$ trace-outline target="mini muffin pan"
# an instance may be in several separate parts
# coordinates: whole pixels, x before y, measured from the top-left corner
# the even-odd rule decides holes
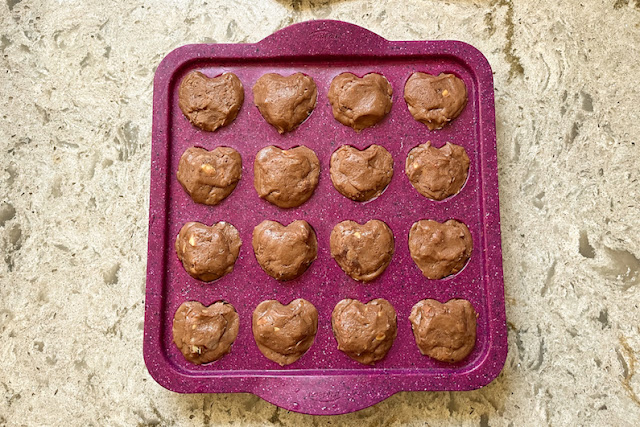
[[[313,21],[290,26],[255,44],[186,45],[168,54],[156,71],[154,85],[149,231],[144,338],[144,358],[151,376],[164,387],[180,393],[249,392],[288,410],[311,414],[339,414],[366,408],[399,391],[428,390],[471,390],[490,383],[503,367],[507,349],[499,218],[494,100],[491,68],[483,55],[470,45],[455,41],[390,42],[360,27],[337,21]],[[466,359],[456,364],[443,363],[419,354],[408,318],[414,304],[427,297],[443,302],[456,297],[469,300],[479,314],[476,347]],[[338,350],[331,328],[331,313],[336,304],[346,297],[366,302],[376,298],[388,299],[397,312],[398,336],[386,358],[372,366],[361,365]],[[254,341],[251,328],[252,313],[259,303],[272,298],[286,304],[297,298],[307,299],[319,310],[318,333],[309,351],[293,364],[283,367],[263,357]],[[299,208],[281,209],[259,198],[253,186],[253,162],[257,152],[270,144],[286,149],[305,144],[317,154],[321,167],[319,184],[313,196]],[[198,301],[206,305],[223,300],[235,306],[240,318],[239,333],[230,353],[214,363],[199,366],[188,363],[172,341],[172,319],[177,308],[185,301]],[[256,261],[251,244],[252,229],[266,218],[285,224],[303,218],[315,229],[318,241],[318,258],[302,276],[289,282],[279,282],[267,275]],[[330,256],[329,237],[334,226],[345,219],[364,223],[370,219],[384,220],[395,236],[395,253],[387,270],[377,279],[365,285],[348,277]],[[182,225],[190,220],[208,224],[226,220],[238,228],[243,243],[233,272],[210,284],[189,277],[175,254],[174,241]],[[453,218],[466,223],[472,235],[474,248],[467,266],[457,274],[440,280],[426,280],[409,255],[408,236],[412,223],[425,218],[441,222]],[[244,84],[245,101],[235,121],[213,133],[193,127],[179,110],[177,92],[182,77],[196,69],[211,77],[233,71]],[[215,207],[193,203],[175,178],[181,154],[192,145],[211,150],[219,146],[233,147],[242,155],[242,178],[231,195]],[[263,73],[292,74],[299,71],[313,77],[318,89],[317,106],[308,119],[292,132],[281,135],[263,119],[253,102],[251,87]],[[372,72],[383,74],[393,86],[393,106],[388,116],[376,125],[359,133],[335,120],[326,96],[332,79],[344,71],[360,76]],[[385,147],[394,157],[394,176],[385,192],[375,200],[363,203],[349,200],[333,188],[329,174],[330,155],[344,143],[362,149],[376,143]],[[411,185],[404,172],[405,160],[410,149],[427,141],[439,147],[449,141],[464,147],[471,161],[468,180],[459,193],[443,201],[432,201],[420,195]],[[465,80],[469,101],[461,115],[441,130],[431,131],[412,117],[403,98],[404,83],[413,72],[452,73]]]

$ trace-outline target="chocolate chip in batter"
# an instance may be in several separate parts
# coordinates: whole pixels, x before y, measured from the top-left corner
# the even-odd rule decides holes
[[[473,244],[471,235],[467,227],[464,223],[454,220],[449,220],[443,223],[431,220],[420,220],[412,225],[409,235],[409,249],[412,258],[425,277],[435,280],[457,273],[465,266],[472,252]]]
[[[312,195],[318,183],[320,164],[316,154],[307,147],[301,146],[285,151],[273,146],[268,146],[258,152],[254,162],[254,186],[259,196],[277,206],[284,208],[290,208],[299,206],[308,200]]]
[[[412,309],[409,319],[411,323],[416,343],[421,353],[440,361],[454,363],[461,361],[471,353],[475,345],[476,339],[476,322],[477,315],[472,305],[467,300],[459,299],[450,300],[444,304],[432,299],[425,299],[417,303]]]
[[[366,304],[354,299],[343,299],[335,307],[332,314],[332,329],[338,344],[338,349],[360,363],[370,365],[384,358],[390,349],[397,335],[397,322],[396,313],[392,305],[386,299],[375,299]]]
[[[185,190],[195,202],[208,205],[216,205],[232,193],[242,175],[242,161],[239,153],[231,147],[219,147],[211,151],[195,147],[190,147],[182,155],[178,166],[177,179]]]
[[[331,104],[334,118],[343,124],[351,127],[358,132],[379,122],[390,112],[392,105],[392,87],[386,78],[380,74],[370,73],[361,78],[351,73],[342,73],[332,80],[328,94],[328,98]]]
[[[176,312],[173,321],[173,339],[175,344],[189,362],[196,364],[205,364],[218,360],[228,353],[238,334],[239,318],[235,309],[231,304],[219,301],[207,307],[196,301],[189,301],[182,304]]]
[[[226,222],[218,222],[210,227],[198,222],[188,222],[181,229],[176,239],[175,248],[178,256],[188,274],[197,279],[207,282],[215,280],[231,272],[238,256],[240,247],[242,243],[237,230],[234,226]]]
[[[310,302],[303,299],[297,299],[284,306],[276,300],[269,300],[261,302],[256,308],[253,314],[252,323],[253,335],[258,347],[265,357],[283,366],[288,365],[298,360],[313,344],[317,332],[318,314],[316,309]]]
[[[379,196],[385,189],[393,177],[393,159],[391,155],[384,147],[377,145],[371,145],[363,151],[348,145],[343,145],[331,155],[330,177],[335,188],[344,196],[355,201],[367,201]]]
[[[193,71],[182,80],[178,93],[180,109],[192,124],[206,131],[214,131],[220,127],[229,125],[236,118],[244,100],[244,91],[242,83],[234,73],[226,73],[214,78],[210,78],[198,71]]]
[[[262,115],[267,122],[277,129],[280,134],[294,130],[310,115],[316,104],[317,90],[314,79],[299,72],[286,77],[273,73],[269,73],[260,77],[253,87],[254,102]]]

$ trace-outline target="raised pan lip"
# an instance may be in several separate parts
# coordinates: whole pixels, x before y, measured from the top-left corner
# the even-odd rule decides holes
[[[292,411],[315,415],[329,415],[353,412],[373,405],[400,391],[423,391],[429,386],[423,374],[395,373],[373,376],[365,371],[350,376],[379,387],[379,394],[360,396],[356,402],[338,397],[339,403],[331,406],[331,396],[308,400],[300,398],[307,403],[293,408],[281,394],[265,392],[265,384],[276,384],[285,380],[290,386],[298,384],[301,388],[315,382],[343,384],[344,375],[305,376],[297,374],[253,375],[249,378],[238,375],[216,375],[217,390],[205,390],[201,378],[183,374],[166,358],[159,341],[151,339],[146,332],[155,315],[153,310],[163,305],[162,296],[147,282],[164,272],[155,270],[148,262],[145,307],[145,331],[143,343],[143,353],[146,366],[153,379],[168,390],[181,393],[224,392],[247,392],[252,393],[271,403]],[[473,71],[480,92],[492,91],[479,112],[491,115],[495,123],[492,71],[489,62],[479,50],[465,42],[448,40],[428,41],[389,41],[368,30],[353,24],[335,20],[318,20],[298,23],[282,29],[256,43],[248,44],[190,44],[175,49],[165,56],[157,68],[154,79],[153,109],[164,115],[161,93],[177,71],[192,62],[213,56],[230,59],[261,58],[260,48],[274,42],[290,37],[303,30],[308,34],[331,35],[336,29],[354,34],[378,46],[367,54],[403,57],[410,55],[450,55]],[[466,377],[465,384],[451,384],[429,390],[471,390],[483,387],[497,378],[504,366],[507,354],[506,323],[504,299],[504,283],[501,277],[502,289],[499,299],[488,304],[493,335],[479,362],[470,370],[454,374]],[[152,239],[158,222],[164,223],[164,213],[159,222],[153,216],[154,208],[166,204],[166,194],[150,198],[148,256],[160,250],[151,243],[166,238],[166,230],[162,229],[157,238]],[[326,55],[351,56],[365,52],[363,45],[354,45],[351,50],[345,49],[339,54],[331,53],[330,39],[326,45],[317,46],[315,52],[289,51],[279,56],[267,55],[272,58]],[[489,209],[493,219],[483,223],[487,235],[487,228],[494,228],[497,233],[492,242],[501,256],[499,203]],[[498,196],[497,170],[486,170],[486,164],[482,162],[483,183],[487,178]],[[166,178],[166,171],[151,168],[151,189]],[[482,138],[482,144],[495,144],[495,124]],[[160,149],[153,131],[151,160],[152,164]],[[502,256],[491,269],[502,277]],[[452,379],[440,378],[439,382],[446,383]],[[154,132],[159,120],[154,117]],[[485,237],[485,248],[489,245]],[[495,334],[496,323],[499,333]]]

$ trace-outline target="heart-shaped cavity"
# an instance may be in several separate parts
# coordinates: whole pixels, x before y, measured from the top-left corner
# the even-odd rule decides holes
[[[409,249],[412,258],[425,277],[435,280],[457,273],[465,266],[472,252],[473,244],[471,235],[467,227],[464,223],[454,220],[449,220],[443,223],[431,220],[420,220],[412,225],[409,235]]]
[[[262,301],[256,308],[253,313],[252,323],[253,335],[257,345],[264,356],[282,366],[291,364],[299,359],[313,344],[317,332],[318,314],[316,309],[310,302],[303,299],[297,299],[285,306],[275,300]]]
[[[252,242],[255,255],[258,262],[264,271],[275,279],[283,281],[296,278],[303,274],[317,257],[317,240],[315,232],[305,220],[296,220],[286,226],[274,221],[266,220],[254,228]]]
[[[310,198],[318,184],[320,165],[319,161],[315,153],[307,147],[300,146],[286,151],[274,146],[268,146],[258,152],[254,162],[254,186],[259,196],[277,206],[284,208],[298,207]]]
[[[442,73],[436,76],[420,72],[412,73],[405,86],[404,95],[408,108],[415,120],[422,122],[431,130],[440,129],[447,123],[460,115],[467,103],[467,91],[465,83],[459,78],[452,74]]]
[[[226,147],[219,147],[211,151],[195,147],[190,147],[182,155],[178,167],[177,178],[184,189],[195,202],[208,205],[216,205],[232,193],[242,175],[242,162],[240,154],[232,148]]]
[[[173,339],[175,344],[189,362],[196,364],[204,364],[218,360],[228,353],[238,334],[239,322],[238,314],[233,306],[225,302],[217,302],[207,307],[196,301],[189,301],[182,304],[176,312],[173,321]]]
[[[351,127],[358,132],[379,122],[390,112],[392,105],[392,87],[386,78],[380,74],[370,73],[361,78],[351,73],[342,73],[332,80],[328,94],[328,98],[332,106],[334,118],[343,124]]]
[[[220,127],[228,125],[236,118],[244,100],[244,91],[242,83],[234,73],[226,73],[214,78],[210,78],[198,71],[193,71],[183,79],[178,91],[179,106],[183,113],[192,124],[206,131],[214,131]]]
[[[310,115],[316,105],[317,95],[316,84],[312,78],[301,73],[297,73],[286,77],[273,73],[269,73],[260,77],[253,87],[254,102],[261,114],[267,122],[277,129],[280,134],[294,130]]]
[[[425,299],[417,303],[412,309],[409,319],[411,323],[416,343],[421,353],[440,361],[452,363],[461,361],[471,353],[475,345],[476,339],[476,325],[477,314],[472,305],[467,300],[459,299],[453,299],[444,304],[432,299]]]
[[[367,201],[379,196],[385,189],[393,177],[393,159],[391,155],[384,147],[377,145],[372,145],[362,151],[348,145],[343,145],[331,155],[330,177],[335,188],[344,196],[355,201]]]
[[[354,299],[344,299],[335,306],[332,315],[332,329],[338,344],[338,348],[353,359],[361,363],[370,365],[384,358],[390,349],[397,335],[397,322],[396,313],[392,305],[386,299],[375,299],[366,304]]]
[[[470,161],[463,147],[448,142],[440,149],[432,146],[429,141],[412,149],[407,156],[405,168],[406,175],[414,188],[422,195],[433,200],[442,200],[458,193],[464,185],[467,179]]]
[[[242,243],[237,230],[234,226],[226,222],[218,222],[210,227],[198,222],[188,222],[181,229],[176,239],[175,248],[178,256],[188,274],[197,279],[208,282],[215,280],[233,271],[234,264],[239,254],[239,250]]]
[[[369,282],[380,276],[388,266],[395,251],[393,234],[391,230],[382,220],[371,220],[363,225],[353,221],[348,220],[338,223],[333,229],[330,236],[330,247],[332,256],[345,273],[355,280]]]

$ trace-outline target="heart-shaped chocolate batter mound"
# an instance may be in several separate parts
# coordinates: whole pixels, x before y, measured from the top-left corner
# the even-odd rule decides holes
[[[406,174],[413,187],[422,195],[433,200],[442,200],[458,193],[464,185],[467,179],[470,161],[463,147],[448,142],[440,149],[432,146],[429,141],[412,149],[407,156],[405,167]]]
[[[422,122],[431,130],[440,129],[447,123],[460,115],[467,103],[467,91],[465,83],[459,78],[451,74],[440,73],[437,77],[426,73],[417,72],[412,74],[405,85],[404,96],[408,108],[415,120]]]
[[[195,364],[204,364],[218,360],[228,353],[238,334],[239,322],[238,314],[233,306],[225,302],[217,302],[207,307],[196,301],[189,301],[182,304],[176,312],[173,321],[173,341],[187,360]]]
[[[218,222],[210,227],[198,222],[188,222],[181,229],[176,239],[175,248],[178,256],[188,274],[197,279],[208,282],[215,280],[233,271],[234,264],[239,254],[239,250],[242,243],[237,230],[234,226],[226,222]]]
[[[318,314],[316,309],[310,302],[303,299],[297,299],[284,306],[276,300],[269,300],[261,302],[254,311],[252,319],[253,336],[259,349],[265,357],[283,366],[288,365],[298,360],[313,344],[317,332]]]
[[[346,274],[358,281],[372,281],[381,275],[388,266],[395,251],[393,234],[391,230],[382,220],[371,220],[363,225],[349,220],[338,223],[333,229],[330,236],[330,243],[331,255]]]
[[[316,154],[307,147],[301,146],[285,151],[273,146],[268,146],[258,152],[254,162],[254,186],[259,196],[277,206],[284,208],[290,208],[299,206],[308,200],[312,195],[318,183],[320,164]]]
[[[380,74],[370,73],[361,78],[351,73],[342,73],[333,79],[328,93],[328,97],[332,107],[334,118],[343,124],[351,127],[358,132],[379,122],[390,112],[392,105],[392,87],[386,78]]]
[[[294,130],[310,115],[316,105],[317,95],[316,84],[312,78],[301,73],[296,73],[286,77],[273,73],[269,73],[260,77],[253,87],[254,102],[264,119],[270,124],[277,129],[280,134]]]
[[[254,228],[252,242],[255,255],[258,262],[264,271],[275,279],[283,281],[293,279],[303,274],[317,257],[317,240],[315,232],[305,220],[296,220],[286,226],[274,221],[266,220]]]
[[[178,166],[177,179],[185,190],[195,202],[208,205],[216,205],[232,193],[242,175],[242,162],[240,154],[232,148],[226,147],[218,147],[211,151],[195,147],[190,147],[182,155]]]
[[[452,363],[461,361],[471,353],[475,345],[476,339],[476,332],[477,314],[469,301],[461,299],[453,299],[444,304],[432,299],[425,299],[417,303],[412,309],[409,319],[411,323],[416,343],[421,353],[440,361]]]
[[[179,106],[183,113],[192,124],[206,131],[214,131],[220,127],[229,125],[237,116],[244,100],[244,91],[242,83],[234,73],[226,73],[214,78],[210,78],[198,71],[193,71],[183,79],[179,88]]]
[[[376,299],[364,304],[358,300],[344,299],[335,306],[332,315],[332,329],[338,344],[338,348],[353,359],[361,363],[370,365],[384,358],[391,347],[397,335],[397,324],[396,313],[392,305],[386,299]]]
[[[471,235],[467,227],[464,223],[454,220],[449,220],[443,223],[431,220],[420,220],[412,225],[409,235],[408,243],[411,256],[426,278],[436,280],[457,273],[465,266],[472,252],[473,244]]]
[[[385,189],[393,177],[393,159],[391,155],[384,147],[377,145],[371,145],[363,151],[351,146],[343,145],[331,155],[330,177],[335,188],[344,196],[355,201],[367,201],[379,196]]]

